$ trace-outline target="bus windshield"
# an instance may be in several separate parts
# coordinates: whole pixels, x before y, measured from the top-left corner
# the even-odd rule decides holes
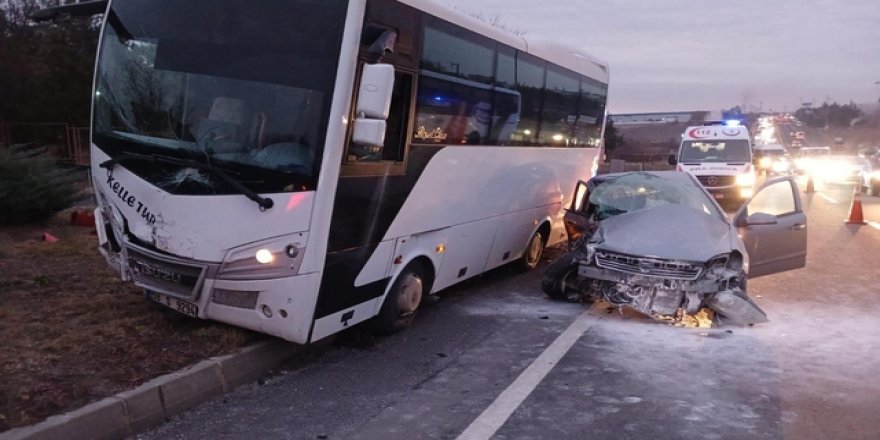
[[[112,158],[127,153],[169,156],[201,161],[218,166],[249,188],[258,192],[289,192],[315,189],[336,73],[347,0],[263,0],[258,5],[248,0],[229,0],[219,3],[207,0],[115,0],[107,15],[96,79],[93,122],[93,141]],[[130,161],[125,164],[132,172],[173,194],[227,194],[237,192],[215,176],[163,161]]]
[[[716,140],[684,141],[682,145],[680,162],[751,162],[750,148],[747,140],[737,139],[731,140]]]

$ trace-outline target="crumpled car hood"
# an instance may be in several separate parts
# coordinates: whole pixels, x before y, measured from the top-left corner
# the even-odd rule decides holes
[[[602,242],[596,245],[598,249],[638,256],[698,262],[704,262],[717,255],[731,252],[731,229],[729,224],[717,218],[684,206],[674,205],[663,205],[654,208],[644,209],[611,217],[602,221],[596,237],[602,237]]]

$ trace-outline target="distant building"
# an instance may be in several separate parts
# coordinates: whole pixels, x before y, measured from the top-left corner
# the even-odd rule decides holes
[[[610,117],[615,126],[634,125],[645,125],[675,123],[700,123],[706,120],[711,112],[707,111],[683,111],[681,112],[657,112],[643,113],[611,114]]]

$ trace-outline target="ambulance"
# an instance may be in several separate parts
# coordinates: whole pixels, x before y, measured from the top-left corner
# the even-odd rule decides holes
[[[726,122],[709,122],[705,125],[688,127],[682,135],[682,141],[677,154],[670,157],[670,164],[675,165],[678,171],[692,173],[700,182],[722,206],[738,206],[753,195],[756,182],[756,171],[753,165],[752,148],[748,128],[734,121]]]

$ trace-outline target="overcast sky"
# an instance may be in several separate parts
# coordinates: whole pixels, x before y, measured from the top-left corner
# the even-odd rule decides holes
[[[820,104],[827,99],[838,102],[877,103],[880,91],[880,35],[880,0],[649,0],[445,0],[447,4],[465,11],[499,16],[504,25],[526,31],[526,38],[553,39],[586,51],[607,62],[611,70],[609,111],[616,113],[649,111],[704,110],[716,111],[739,104],[762,105],[764,110],[792,110],[804,100]]]

